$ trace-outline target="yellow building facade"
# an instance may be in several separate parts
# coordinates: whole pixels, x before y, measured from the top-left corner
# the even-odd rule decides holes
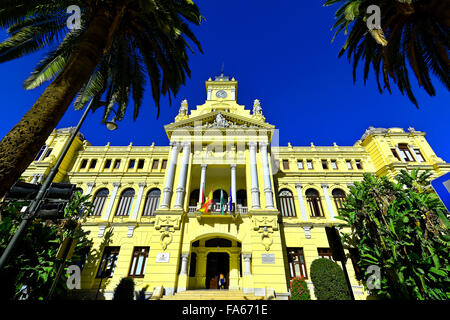
[[[289,296],[289,282],[292,277],[303,275],[312,287],[309,274],[312,261],[320,257],[332,258],[325,230],[326,226],[339,226],[338,211],[351,183],[362,180],[365,172],[393,177],[402,169],[430,169],[435,177],[450,172],[450,165],[436,155],[425,138],[425,133],[409,128],[406,132],[400,128],[369,128],[353,146],[316,146],[312,143],[308,147],[278,146],[278,128],[266,121],[261,104],[257,99],[250,110],[237,103],[238,81],[222,75],[206,81],[206,102],[191,110],[185,99],[173,123],[164,126],[170,144],[166,146],[109,146],[93,146],[79,133],[64,161],[54,182],[69,182],[77,185],[83,193],[92,195],[94,206],[93,214],[86,218],[83,225],[93,242],[82,268],[81,292],[93,296],[98,290],[108,300],[121,278],[129,276],[135,278],[136,288],[148,297],[159,294],[170,296],[190,289],[217,289],[219,273],[225,274],[225,288],[254,297],[273,297],[286,300]],[[27,182],[39,183],[53,166],[72,130],[68,128],[54,131],[23,176]],[[348,258],[347,267],[356,299],[365,299],[366,294],[356,278],[352,261]],[[199,212],[203,202],[211,193],[213,198],[208,212]]]

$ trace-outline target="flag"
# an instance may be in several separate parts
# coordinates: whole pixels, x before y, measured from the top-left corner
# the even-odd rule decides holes
[[[225,199],[224,200],[223,190],[221,186],[221,191],[220,206],[221,214],[223,215],[224,213]]]
[[[212,203],[213,199],[213,195],[212,188],[208,196],[205,200],[205,201],[202,205],[202,207],[198,210],[203,213],[207,213],[209,209],[209,205]]]
[[[232,191],[230,186],[230,190],[229,193],[230,191],[229,195],[230,193],[229,202],[229,212],[232,212],[233,210],[233,204],[232,206],[233,201],[232,196]]]

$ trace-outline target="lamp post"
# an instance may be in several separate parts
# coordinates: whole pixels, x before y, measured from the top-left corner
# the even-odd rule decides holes
[[[92,107],[93,101],[95,99],[91,99],[91,100],[73,132],[64,147],[60,155],[52,169],[37,193],[36,198],[32,201],[27,209],[28,212],[24,214],[23,219],[16,232],[3,253],[0,259],[0,270],[2,269],[14,248],[21,238],[24,232],[28,226],[35,216],[38,209],[45,195],[58,171],[61,164],[69,149],[80,129],[80,128]],[[117,130],[117,124],[115,128]]]

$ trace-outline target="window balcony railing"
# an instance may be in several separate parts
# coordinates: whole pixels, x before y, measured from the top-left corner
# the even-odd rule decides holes
[[[213,203],[210,207],[209,213],[213,214],[221,214],[221,208],[220,203]],[[248,207],[246,206],[237,205],[236,208],[236,213],[243,214],[247,214],[248,212]],[[188,209],[188,213],[192,213],[197,212],[200,208],[200,206],[189,206]],[[228,204],[224,204],[224,214],[230,214],[229,208]]]

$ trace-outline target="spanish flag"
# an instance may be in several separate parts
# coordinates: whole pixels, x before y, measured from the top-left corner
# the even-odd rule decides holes
[[[205,201],[202,206],[199,210],[199,211],[203,213],[207,213],[209,209],[209,205],[212,204],[213,199],[213,195],[212,188],[209,194],[205,200]]]

